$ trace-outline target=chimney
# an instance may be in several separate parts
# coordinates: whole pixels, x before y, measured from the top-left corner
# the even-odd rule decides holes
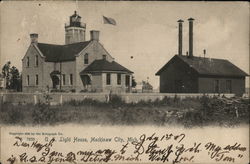
[[[38,42],[38,34],[37,33],[34,33],[30,34],[31,43],[33,44],[37,44]]]
[[[100,32],[95,30],[91,30],[93,31],[90,31],[90,39],[91,41],[96,40],[94,41],[99,41],[99,34]]]
[[[194,19],[192,18],[190,18],[188,19],[189,23],[189,57],[193,57],[193,23]]]
[[[176,21],[179,23],[179,27],[178,40],[179,38],[178,43],[178,55],[182,55],[182,40],[183,36],[182,31],[182,24],[184,21],[180,19],[181,20]]]
[[[203,50],[204,58],[205,58],[206,53],[206,49]]]

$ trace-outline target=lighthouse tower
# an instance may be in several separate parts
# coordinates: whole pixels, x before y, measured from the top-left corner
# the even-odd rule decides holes
[[[81,16],[78,15],[76,10],[72,16],[70,16],[70,21],[69,25],[65,25],[65,44],[70,44],[80,42],[84,42],[85,40],[85,35],[86,25],[85,23],[81,23]]]

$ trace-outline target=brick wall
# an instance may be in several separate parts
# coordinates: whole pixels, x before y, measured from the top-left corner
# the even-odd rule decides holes
[[[93,85],[91,87],[93,91],[102,92],[102,87],[103,89],[102,84],[103,84],[102,75],[103,74],[99,73],[97,74],[93,74],[92,77],[91,85]]]
[[[104,48],[100,43],[96,41],[92,41],[86,48],[86,49],[77,56],[75,61],[69,61],[60,63],[50,62],[44,62],[45,58],[40,55],[38,50],[35,46],[31,45],[28,49],[26,54],[23,59],[23,70],[22,74],[23,86],[23,92],[34,92],[38,91],[39,92],[48,90],[47,85],[51,89],[53,89],[53,83],[50,74],[53,71],[61,71],[61,75],[65,75],[65,85],[62,81],[61,89],[68,91],[74,89],[78,92],[85,89],[84,87],[79,73],[95,60],[98,59],[102,59],[104,54],[106,56],[106,60],[111,61],[115,60],[112,57]],[[106,85],[106,74],[95,75],[92,77],[92,81],[93,89],[98,92],[113,90],[120,92],[125,91],[125,74],[122,74],[121,81],[121,85],[117,85],[117,76],[114,72],[111,75],[111,86]],[[84,64],[84,56],[87,52],[88,56],[88,64]],[[73,85],[70,84],[70,74],[74,75],[73,76]],[[35,66],[35,56],[38,56],[38,66]],[[38,85],[35,84],[36,74],[39,80]],[[27,75],[29,75],[29,87],[27,84]],[[27,67],[27,57],[29,57],[29,67]],[[130,85],[132,79],[130,77]],[[60,80],[60,75],[57,75],[59,78]],[[59,89],[60,85],[56,88]]]
[[[79,74],[79,73],[95,60],[98,59],[102,59],[104,54],[105,56],[106,54],[106,60],[111,61],[109,62],[113,61],[113,60],[112,56],[108,53],[100,43],[96,41],[92,41],[87,47],[85,50],[81,52],[79,56],[76,57],[76,62],[75,66],[76,72],[76,90],[79,91],[84,89],[81,78]],[[88,64],[84,64],[84,56],[87,52],[88,56]]]
[[[22,81],[23,91],[26,92],[30,92],[39,91],[43,90],[43,66],[44,60],[32,44],[31,44],[26,53],[22,61]],[[35,82],[36,78],[36,75],[38,75],[38,84],[37,86]],[[37,55],[38,59],[38,66],[36,66],[36,64],[35,59]],[[27,77],[29,74],[29,87],[27,81]],[[27,65],[27,61],[29,57],[29,66]]]
[[[75,61],[70,61],[66,62],[62,62],[61,65],[61,71],[62,75],[65,74],[65,85],[62,84],[62,89],[65,90],[69,90],[73,89],[76,85],[75,75],[76,77],[75,68]],[[51,90],[53,86],[50,74],[52,71],[56,70],[60,71],[60,63],[49,62],[45,62],[44,65],[44,70],[43,74],[44,80],[44,85],[46,88],[47,84]],[[74,75],[73,76],[73,85],[70,85],[70,74]],[[58,76],[60,77],[59,74]],[[58,88],[59,90],[59,85]]]
[[[122,74],[121,75],[121,85],[117,84],[117,73],[110,73],[111,75],[111,84],[109,85],[106,84],[106,74],[108,73],[103,73],[102,75],[103,79],[102,77],[103,81],[102,79],[103,85],[102,83],[103,87],[103,92],[110,92],[112,90],[113,93],[121,93],[126,91],[125,80],[126,82],[125,76],[129,74]],[[131,82],[132,78],[130,74],[129,77],[130,75],[130,87],[132,83],[132,80]]]

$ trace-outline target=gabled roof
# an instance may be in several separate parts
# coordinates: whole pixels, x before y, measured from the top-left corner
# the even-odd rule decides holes
[[[134,73],[121,65],[114,61],[110,62],[104,59],[100,59],[102,60],[96,60],[93,62],[83,70],[79,73],[81,74],[95,72],[119,72]]]
[[[58,45],[52,44],[38,43],[37,46],[42,53],[45,57],[45,61],[50,62],[56,62],[67,61],[71,61],[75,60],[75,55],[76,55],[82,51],[90,42],[91,41],[84,41],[86,42],[82,42],[65,45]]]
[[[194,57],[196,56],[190,57],[182,55],[176,55],[170,60],[177,60],[177,58],[181,60],[194,70],[200,75],[204,75],[219,76],[237,77],[248,76],[248,74],[243,71],[239,68],[227,60],[223,59],[208,58],[200,57]],[[160,75],[160,74],[163,70],[167,68],[169,62],[163,66],[156,74],[156,75]]]

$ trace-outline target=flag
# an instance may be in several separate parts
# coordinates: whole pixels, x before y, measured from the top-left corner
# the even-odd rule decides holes
[[[116,21],[112,18],[110,18],[103,16],[104,25],[105,24],[107,24],[116,25]]]

